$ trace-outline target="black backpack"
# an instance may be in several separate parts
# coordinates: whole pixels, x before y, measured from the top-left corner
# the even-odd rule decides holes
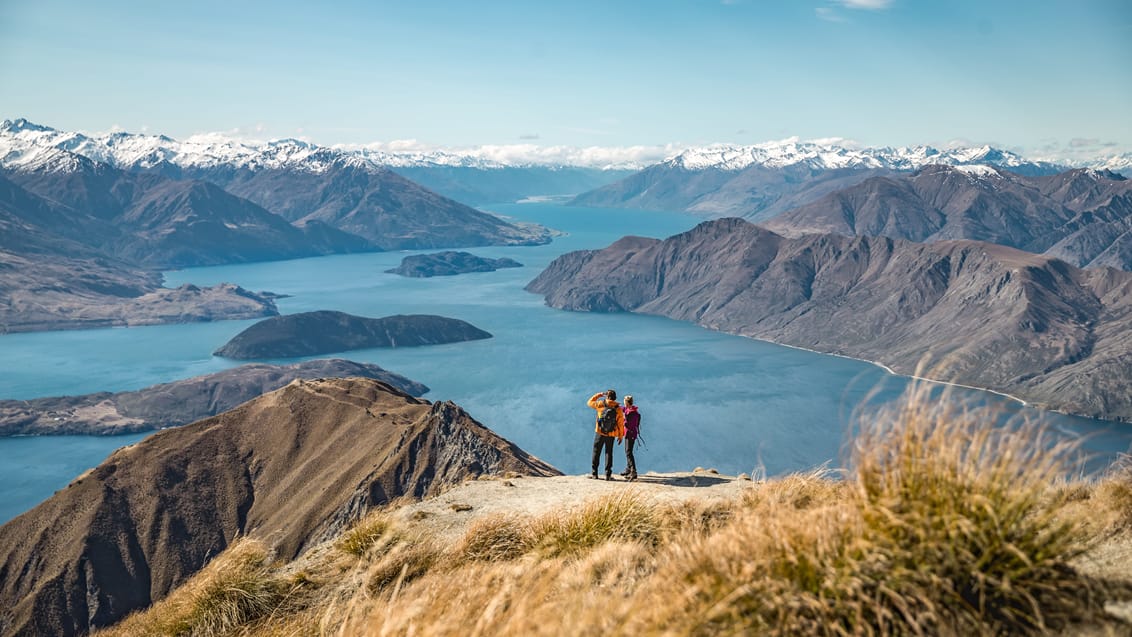
[[[605,435],[610,435],[615,432],[617,425],[617,407],[609,407],[607,406],[600,411],[598,418],[598,428],[601,433]]]

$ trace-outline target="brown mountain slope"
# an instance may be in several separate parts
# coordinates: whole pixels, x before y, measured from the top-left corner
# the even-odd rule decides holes
[[[925,356],[933,365],[929,377],[1011,393],[1042,407],[1106,419],[1132,420],[1132,320],[1132,274],[1109,269],[1081,270],[1055,259],[981,242],[954,241],[920,244],[886,238],[812,234],[790,240],[736,218],[709,222],[663,241],[628,237],[603,250],[571,253],[557,259],[527,287],[556,308],[592,311],[635,311],[695,322],[706,327],[820,351],[880,362],[899,372],[911,375]]]
[[[921,241],[965,239],[990,242],[1053,256],[1079,267],[1106,266],[1132,270],[1132,181],[1110,172],[1080,169],[1039,177],[1029,177],[985,166],[933,166],[925,167],[913,174],[876,177],[837,191],[764,222],[763,226],[786,236],[831,232],[850,236],[867,235]]]
[[[115,259],[75,239],[71,235],[98,235],[96,219],[81,215],[28,192],[0,174],[0,333],[212,320],[256,318],[278,314],[270,297],[249,292],[229,283],[206,288],[185,285],[173,290],[161,287],[161,275]]]
[[[280,558],[292,559],[307,547],[330,537],[369,508],[403,495],[420,497],[433,494],[469,476],[510,471],[531,475],[553,475],[559,472],[490,432],[453,403],[427,403],[378,381],[354,378],[295,382],[223,414],[180,428],[164,431],[119,452],[33,510],[0,527],[0,608],[11,610],[0,621],[2,635],[72,635],[107,624],[165,595],[241,535],[260,537],[274,545]]]

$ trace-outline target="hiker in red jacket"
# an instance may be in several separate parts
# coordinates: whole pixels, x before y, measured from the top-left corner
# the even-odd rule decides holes
[[[625,449],[627,468],[622,474],[630,481],[634,481],[638,478],[634,452],[634,447],[640,431],[640,414],[632,396],[626,394],[622,408],[625,426]]]
[[[595,436],[592,457],[592,472],[590,477],[594,479],[598,478],[599,455],[603,447],[605,452],[605,474],[606,480],[612,481],[613,446],[615,440],[619,443],[625,434],[624,425],[625,417],[616,398],[616,392],[612,389],[594,394],[588,401],[587,405],[596,410]]]

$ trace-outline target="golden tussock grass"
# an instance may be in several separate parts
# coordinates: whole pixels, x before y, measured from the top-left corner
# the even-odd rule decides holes
[[[392,519],[385,510],[378,510],[370,513],[355,524],[340,537],[336,544],[337,548],[344,552],[361,558],[376,547],[383,547],[395,541]]]
[[[112,628],[95,633],[101,637],[152,636],[184,636],[189,637],[223,635],[268,616],[278,609],[295,586],[301,586],[301,582],[290,582],[274,573],[270,563],[271,555],[263,543],[242,537],[170,596],[144,611],[130,616]]]
[[[351,555],[351,568],[320,591],[306,587],[284,604],[282,588],[273,584],[276,607],[207,623],[210,628],[178,634],[227,635],[241,616],[250,634],[341,635],[962,635],[1070,633],[1082,625],[1125,631],[1128,627],[1104,613],[1104,603],[1132,595],[1123,584],[1081,575],[1072,564],[1102,536],[1132,522],[1132,463],[1126,460],[1096,484],[1064,479],[1074,473],[1072,446],[1047,439],[1040,429],[1022,424],[995,426],[991,415],[932,397],[920,386],[888,412],[861,419],[843,472],[821,468],[749,485],[731,502],[657,503],[634,488],[545,515],[495,514],[472,521],[461,539],[444,548],[433,538],[405,536],[383,513],[366,519],[339,540],[337,556]],[[243,559],[253,570],[263,568],[264,560]]]

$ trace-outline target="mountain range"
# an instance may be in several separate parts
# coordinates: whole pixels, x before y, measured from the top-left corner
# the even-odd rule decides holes
[[[547,305],[563,309],[605,312],[629,311],[665,316],[724,331],[818,351],[878,362],[896,371],[1008,393],[1040,407],[1097,418],[1132,422],[1132,274],[1109,268],[1078,269],[1058,259],[982,242],[955,240],[920,243],[882,237],[808,234],[789,239],[735,217],[701,223],[693,230],[662,240],[627,237],[602,250],[572,252],[557,258],[527,288],[546,297]]]
[[[988,166],[955,166],[933,165],[910,174],[873,177],[763,222],[764,226],[785,236],[830,232],[846,235],[884,236],[920,242],[955,239],[985,241],[1054,256],[1078,267],[1108,266],[1132,271],[1132,181],[1114,173],[1089,169],[1077,169],[1046,176],[1029,177]]]
[[[543,229],[510,224],[498,217],[445,198],[363,157],[295,140],[278,140],[257,149],[232,142],[224,144],[181,144],[164,136],[136,136],[120,133],[98,138],[60,131],[21,120],[0,123],[0,165],[14,181],[39,194],[105,219],[146,222],[146,229],[173,221],[182,229],[212,222],[217,227],[198,230],[201,234],[241,230],[263,234],[269,258],[291,258],[296,240],[308,254],[351,251],[546,243],[550,239]],[[219,255],[215,258],[242,261],[263,259],[261,254]],[[213,243],[218,239],[209,235],[197,238]],[[284,244],[273,250],[272,241]]]
[[[40,161],[37,155],[47,149],[65,150],[130,172],[154,172],[177,178],[198,178],[220,185],[292,220],[300,216],[296,209],[278,208],[257,195],[262,192],[248,176],[263,173],[292,175],[343,172],[354,175],[373,175],[382,180],[392,179],[391,174],[399,175],[451,199],[474,205],[511,202],[538,195],[571,195],[599,187],[635,171],[633,166],[574,166],[557,164],[507,163],[476,156],[445,151],[396,153],[365,148],[349,149],[321,146],[292,138],[262,142],[239,141],[219,135],[197,135],[182,141],[163,136],[119,132],[94,136],[54,129],[21,119],[0,122],[0,166],[15,168]],[[289,199],[281,196],[273,202],[287,204]],[[409,189],[405,183],[396,183],[396,188]],[[300,208],[308,202],[294,202]]]
[[[371,509],[400,497],[421,498],[482,474],[558,475],[555,469],[500,438],[452,403],[423,401],[374,379],[352,378],[294,382],[222,414],[185,426],[160,432],[119,451],[32,510],[0,527],[0,635],[77,635],[107,625],[165,596],[238,538],[249,536],[271,542],[279,559],[288,560],[336,534]]]
[[[689,149],[621,180],[578,196],[570,202],[576,205],[686,211],[711,217],[739,216],[755,220],[763,220],[873,177],[912,172],[930,165],[971,166],[992,166],[1022,175],[1039,176],[1063,172],[1070,167],[1063,163],[1029,160],[1015,153],[987,146],[967,148],[938,149],[931,146],[863,148],[836,142],[807,142],[790,139],[749,146],[721,145]],[[1097,164],[1102,168],[1132,169],[1132,157],[1115,158]]]
[[[513,223],[443,197],[392,172],[354,157],[290,140],[271,145],[268,155],[178,163],[152,153],[129,154],[137,139],[112,134],[101,141],[16,120],[0,124],[0,296],[0,331],[20,331],[270,316],[277,313],[269,298],[255,298],[233,286],[211,289],[188,287],[175,293],[163,289],[152,270],[395,249],[538,244],[550,241],[550,230],[531,224]]]

